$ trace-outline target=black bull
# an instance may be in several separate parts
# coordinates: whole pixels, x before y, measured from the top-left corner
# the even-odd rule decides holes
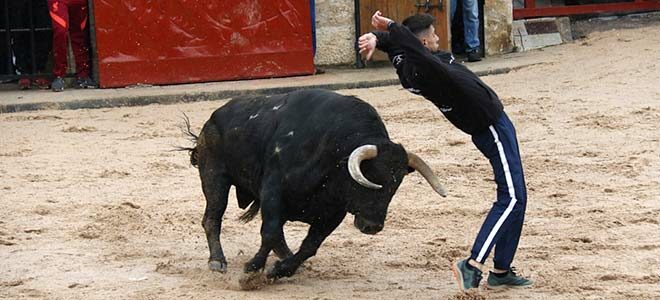
[[[375,109],[360,99],[322,90],[305,90],[281,95],[244,97],[230,101],[213,113],[196,139],[196,147],[186,149],[191,151],[191,162],[199,167],[203,192],[206,198],[206,207],[202,223],[205,231],[210,252],[209,266],[211,270],[225,272],[227,264],[220,241],[222,217],[226,209],[230,187],[235,186],[239,206],[244,209],[251,206],[241,219],[248,222],[261,210],[261,245],[257,253],[245,266],[245,272],[255,272],[264,269],[268,255],[272,250],[280,259],[267,274],[270,279],[291,276],[304,261],[315,254],[323,241],[341,223],[347,212],[355,215],[355,226],[363,233],[374,234],[382,230],[389,204],[405,175],[414,170],[419,171],[439,194],[445,195],[443,188],[429,167],[416,155],[408,152],[400,145],[392,142],[382,121]],[[285,241],[283,226],[288,221],[301,221],[311,225],[297,253],[293,254]]]

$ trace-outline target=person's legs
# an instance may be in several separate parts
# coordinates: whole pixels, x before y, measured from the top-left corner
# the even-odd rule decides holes
[[[480,267],[485,261],[494,245],[497,245],[497,258],[498,266],[509,266],[517,247],[523,220],[526,200],[526,194],[519,152],[515,135],[515,129],[504,112],[495,123],[483,132],[472,136],[473,142],[482,153],[488,158],[493,170],[497,187],[497,199],[487,216],[475,240],[469,259],[461,260],[453,266],[454,273],[458,280],[460,289],[464,291],[468,289],[478,287],[481,276]],[[521,279],[514,274],[508,277],[499,285],[522,285],[512,283],[512,278]],[[489,275],[489,283],[493,281]]]
[[[527,195],[523,169],[519,149],[518,143],[514,127],[506,115],[503,121],[498,123],[505,127],[500,131],[507,134],[500,134],[500,141],[504,146],[505,152],[508,152],[507,156],[512,176],[512,181],[516,189],[517,200],[520,206],[518,211],[516,211],[517,215],[513,216],[510,224],[508,228],[496,242],[494,254],[494,268],[498,270],[509,270],[517,249],[524,221],[524,217],[526,206]]]
[[[452,19],[453,20],[455,15],[457,6],[458,4],[458,0],[451,0],[450,5],[450,24]]]
[[[463,17],[464,37],[466,45],[466,52],[472,52],[478,50],[480,46],[479,33],[479,15],[478,0],[462,0],[463,4]]]
[[[88,21],[88,6],[86,1],[76,0],[71,0],[69,6],[70,26],[69,31],[71,42],[76,64],[76,76],[79,78],[85,78],[89,77],[90,64],[89,59],[89,48],[87,35]]]
[[[53,32],[53,41],[52,45],[53,53],[53,73],[55,76],[60,78],[66,76],[67,63],[68,37],[69,19],[69,15],[66,1],[56,0],[48,0]]]
[[[497,187],[497,199],[485,220],[478,234],[472,249],[470,258],[479,263],[483,264],[494,245],[498,245],[496,261],[499,267],[509,268],[517,247],[523,220],[526,203],[526,191],[520,157],[514,127],[504,112],[499,120],[484,133],[473,136],[473,141],[476,146],[489,160],[493,168]]]

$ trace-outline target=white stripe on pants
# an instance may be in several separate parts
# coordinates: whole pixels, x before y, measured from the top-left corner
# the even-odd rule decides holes
[[[503,146],[499,139],[497,132],[493,126],[490,126],[489,128],[494,138],[494,142],[496,143],[502,165],[504,172],[509,194],[511,198],[510,202],[506,209],[500,217],[491,231],[488,236],[477,256],[476,261],[482,263],[484,258],[484,256],[498,231],[504,222],[511,212],[517,201],[516,199],[514,186],[506,157]]]

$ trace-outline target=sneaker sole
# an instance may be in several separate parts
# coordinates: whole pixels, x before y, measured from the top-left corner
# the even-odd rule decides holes
[[[486,287],[487,289],[496,290],[509,289],[511,288],[516,289],[520,289],[527,288],[532,286],[531,284],[527,285],[507,285],[505,284],[494,286],[487,284]]]
[[[487,289],[494,290],[500,290],[505,289],[508,287],[505,285],[492,286],[488,284],[486,286]]]

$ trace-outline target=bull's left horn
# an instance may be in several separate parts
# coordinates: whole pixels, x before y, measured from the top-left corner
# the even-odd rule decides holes
[[[348,170],[352,178],[361,185],[368,188],[373,189],[381,189],[383,185],[376,184],[370,181],[365,177],[361,171],[360,167],[360,163],[364,160],[371,159],[377,156],[377,146],[373,145],[364,145],[354,149],[349,157],[348,164]]]
[[[434,174],[432,170],[420,157],[413,153],[407,151],[408,155],[408,165],[418,171],[427,181],[431,186],[440,196],[445,197],[448,195],[444,188],[440,182],[439,178]]]

